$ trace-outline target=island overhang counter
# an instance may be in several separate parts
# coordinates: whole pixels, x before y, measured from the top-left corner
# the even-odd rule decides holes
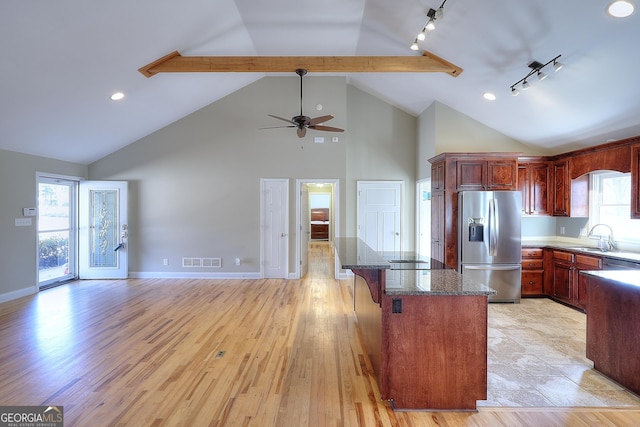
[[[496,293],[486,285],[466,278],[457,272],[434,260],[420,260],[412,254],[401,253],[393,254],[375,252],[359,238],[339,238],[335,241],[337,258],[342,268],[354,272],[354,308],[360,331],[380,389],[381,399],[390,401],[395,410],[476,410],[476,400],[487,400],[487,320],[488,296]]]

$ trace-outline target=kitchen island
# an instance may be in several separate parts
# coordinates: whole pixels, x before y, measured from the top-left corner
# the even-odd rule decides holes
[[[488,297],[496,292],[484,284],[468,279],[435,260],[424,260],[407,253],[389,254],[376,252],[358,238],[337,238],[336,251],[341,267],[354,272],[354,308],[360,330],[380,389],[381,399],[390,401],[395,410],[476,410],[476,401],[487,399],[487,319]]]
[[[591,271],[581,272],[586,282],[588,303],[587,312],[586,356],[594,362],[594,368],[637,394],[640,394],[640,283],[637,269],[629,271]]]

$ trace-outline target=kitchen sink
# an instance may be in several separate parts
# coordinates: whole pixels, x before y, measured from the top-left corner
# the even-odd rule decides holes
[[[605,254],[609,253],[612,254],[616,252],[614,251],[604,251],[598,248],[586,247],[570,247],[569,250],[573,250],[587,252],[601,254]]]

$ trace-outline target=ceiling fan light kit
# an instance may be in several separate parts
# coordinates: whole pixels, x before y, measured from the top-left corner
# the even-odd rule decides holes
[[[531,84],[528,79],[535,74],[536,74],[539,81],[546,79],[549,76],[541,70],[552,63],[555,72],[556,72],[563,68],[563,64],[557,60],[562,56],[558,55],[544,64],[534,60],[527,66],[531,69],[526,76],[519,80],[515,83],[510,86],[512,95],[517,96],[522,90],[526,90],[530,88]],[[519,89],[518,86],[519,84],[521,84]]]
[[[418,42],[426,40],[426,34],[436,29],[436,21],[444,16],[444,6],[447,0],[444,0],[443,2],[437,10],[430,8],[427,12],[427,20],[421,31],[419,32],[414,41],[410,46],[411,50],[415,51],[419,50]]]

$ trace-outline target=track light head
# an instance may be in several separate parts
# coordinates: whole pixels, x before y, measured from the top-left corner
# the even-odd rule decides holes
[[[520,92],[515,86],[512,86],[511,88],[511,92],[512,96],[518,96]]]
[[[410,45],[410,49],[414,51],[420,50],[419,49],[418,41],[417,39]]]
[[[525,90],[529,89],[530,87],[530,83],[525,79],[522,84],[522,89]]]
[[[421,32],[417,35],[417,40],[422,41],[424,41],[426,37],[426,28],[427,27],[423,28]]]
[[[557,72],[563,68],[564,64],[556,60],[553,61],[553,66],[555,70],[555,72]]]
[[[547,78],[547,74],[540,70],[538,70],[537,74],[538,80],[542,81],[543,80]]]

